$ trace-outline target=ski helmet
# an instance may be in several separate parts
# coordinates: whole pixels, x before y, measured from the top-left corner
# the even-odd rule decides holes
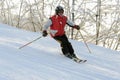
[[[64,10],[62,6],[57,6],[55,10],[56,14],[57,14],[62,11],[64,12]]]

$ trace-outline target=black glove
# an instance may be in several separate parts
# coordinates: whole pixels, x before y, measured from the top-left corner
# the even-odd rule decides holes
[[[42,36],[45,37],[48,35],[47,31],[45,29],[42,33]]]
[[[78,30],[81,28],[77,25],[76,24],[73,28],[77,29]]]

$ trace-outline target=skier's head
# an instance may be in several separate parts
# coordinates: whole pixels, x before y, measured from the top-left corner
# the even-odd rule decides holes
[[[56,14],[59,15],[63,14],[64,12],[64,10],[62,6],[57,6],[55,10]]]

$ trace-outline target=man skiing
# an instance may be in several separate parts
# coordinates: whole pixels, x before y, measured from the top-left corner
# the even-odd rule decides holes
[[[68,18],[67,17],[63,15],[64,11],[63,7],[61,6],[57,6],[55,10],[55,15],[51,16],[48,20],[46,24],[44,26],[42,34],[45,38],[46,37],[48,33],[47,34],[47,29],[50,28],[50,34],[54,39],[60,43],[61,49],[64,55],[69,58],[74,59],[72,58],[77,58],[75,54],[74,55],[74,50],[65,33],[64,29],[66,24],[73,28],[77,29],[78,30],[81,28],[79,26],[74,24],[72,21],[68,20]]]

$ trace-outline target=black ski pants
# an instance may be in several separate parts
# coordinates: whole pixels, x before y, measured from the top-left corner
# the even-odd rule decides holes
[[[74,51],[74,50],[71,44],[68,40],[67,36],[65,34],[61,36],[55,36],[54,39],[60,43],[61,49],[64,55],[69,54],[72,56],[75,56]]]

